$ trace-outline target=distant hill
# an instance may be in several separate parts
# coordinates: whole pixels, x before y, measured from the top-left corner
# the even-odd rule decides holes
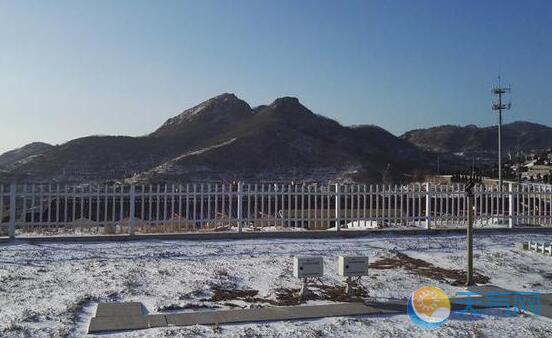
[[[9,171],[3,175],[3,180],[64,181],[96,181],[125,179],[137,182],[247,180],[261,181],[295,180],[326,181],[330,179],[354,178],[358,180],[378,182],[383,179],[404,180],[414,171],[427,169],[433,156],[378,127],[370,126],[345,127],[335,121],[313,113],[295,98],[287,97],[277,99],[270,104],[252,108],[244,101],[231,94],[223,94],[206,101],[168,120],[153,133],[142,137],[108,136],[93,136],[76,139],[56,147],[24,163],[12,164]]]
[[[497,126],[480,128],[474,125],[460,126],[445,125],[431,128],[412,130],[402,135],[401,139],[405,140],[427,151],[443,153],[462,153],[467,154],[482,153],[495,154],[497,151]],[[525,150],[544,149],[552,147],[552,128],[547,126],[534,123],[519,121],[503,125],[502,132],[502,146],[504,151],[518,151]]]
[[[0,155],[0,168],[6,168],[18,162],[23,162],[32,158],[41,155],[55,147],[47,143],[35,142],[26,145],[20,148],[9,151],[4,153]]]

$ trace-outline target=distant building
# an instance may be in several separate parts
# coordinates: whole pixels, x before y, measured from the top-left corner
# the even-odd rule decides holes
[[[526,179],[533,181],[537,181],[549,183],[552,177],[552,165],[538,165],[534,164],[536,165],[529,166],[527,172],[525,173],[526,177]]]

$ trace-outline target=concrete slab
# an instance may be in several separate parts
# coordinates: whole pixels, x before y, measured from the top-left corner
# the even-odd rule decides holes
[[[541,297],[541,316],[546,317],[550,319],[552,319],[552,294],[542,294]]]
[[[548,293],[540,293],[540,298],[541,308],[539,316],[549,318],[547,319],[552,319],[552,294]],[[516,291],[509,290],[492,285],[486,285],[484,286],[478,286],[470,287],[469,291],[475,292],[486,293],[512,293]],[[522,292],[527,292],[527,290],[523,290]],[[531,313],[533,312],[527,311],[525,311]],[[513,301],[510,303],[513,304]]]
[[[166,315],[162,314],[155,314],[153,315],[147,315],[146,318],[148,323],[148,327],[152,328],[157,327],[164,327],[168,326]]]
[[[134,317],[128,316],[118,316],[116,317],[96,317],[92,318],[89,328],[88,333],[97,333],[117,331],[137,330],[141,329],[145,329],[149,328],[147,316]]]
[[[157,314],[153,315],[129,316],[98,317],[94,317],[90,322],[90,326],[88,328],[88,333],[98,333],[116,331],[139,330],[155,327],[164,327],[168,326],[166,317],[162,314]]]
[[[472,292],[487,293],[509,293],[514,291],[509,290],[493,285],[474,285],[476,286],[472,286],[468,287],[468,291]]]
[[[125,303],[99,303],[96,312],[96,317],[139,317],[143,316],[147,313],[145,308],[142,303],[138,302],[129,302]]]
[[[338,316],[350,316],[388,313],[386,314],[400,313],[403,309],[391,308],[386,309],[360,303],[346,303],[306,306],[293,306],[271,307],[255,309],[193,312],[187,313],[159,314],[136,316],[121,315],[125,313],[119,309],[133,309],[136,314],[136,303],[123,303],[121,304],[100,304],[100,316],[92,318],[89,329],[89,333],[94,333],[143,329],[155,327],[176,326],[206,325],[266,321],[309,319]],[[107,312],[112,312],[113,316],[106,316]]]
[[[170,326],[210,325],[250,322],[310,319],[329,317],[385,314],[389,315],[406,313],[406,301],[393,301],[395,302],[347,303],[339,303],[319,305],[297,306],[279,306],[251,309],[213,311],[161,314],[152,314],[148,315],[146,310],[141,303],[99,304],[97,313],[90,323],[89,333],[131,330]],[[541,294],[541,302],[542,308],[540,316],[552,319],[552,294]],[[469,287],[467,291],[485,293],[511,293],[514,291],[506,290],[492,285]],[[456,297],[450,299],[453,310],[463,310],[466,306],[465,299],[471,297]],[[475,297],[480,298],[481,304],[473,304],[474,309],[493,308],[501,308],[501,304],[485,302],[485,297]],[[513,304],[510,298],[509,304]]]
[[[308,319],[339,316],[349,316],[373,314],[379,314],[383,312],[396,312],[393,310],[385,310],[359,303],[345,303],[341,304],[334,304],[307,306],[293,306],[271,307],[256,309],[236,310],[214,311],[189,313],[167,314],[166,316],[168,325],[182,326],[195,325],[206,325],[264,321],[292,320],[303,319]]]

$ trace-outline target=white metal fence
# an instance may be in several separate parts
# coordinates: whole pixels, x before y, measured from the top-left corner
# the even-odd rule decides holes
[[[99,185],[95,184],[65,185],[55,184],[0,184],[0,235],[13,237],[18,236],[68,234],[121,234],[201,231],[325,230],[330,228],[336,231],[370,228],[403,227],[443,228],[466,226],[467,218],[467,197],[461,184],[437,185],[426,183],[397,186],[344,184],[319,185],[315,184],[254,184],[236,183],[232,184]],[[551,212],[552,192],[539,186],[508,184],[501,190],[496,186],[478,186],[474,187],[476,227],[496,226],[511,227],[522,225],[551,226],[552,222]]]

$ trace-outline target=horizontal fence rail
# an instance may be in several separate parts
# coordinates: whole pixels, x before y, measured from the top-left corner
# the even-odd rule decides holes
[[[462,184],[437,185],[426,183],[404,185],[316,184],[251,184],[238,182],[231,184],[167,184],[159,185],[88,184],[72,185],[50,184],[0,184],[0,235],[13,237],[17,236],[77,234],[107,234],[163,233],[201,231],[264,231],[346,230],[397,227],[450,228],[465,227],[467,220],[467,195]],[[475,227],[511,227],[523,225],[551,226],[552,191],[548,186],[507,184],[502,187],[478,185],[474,189]]]

